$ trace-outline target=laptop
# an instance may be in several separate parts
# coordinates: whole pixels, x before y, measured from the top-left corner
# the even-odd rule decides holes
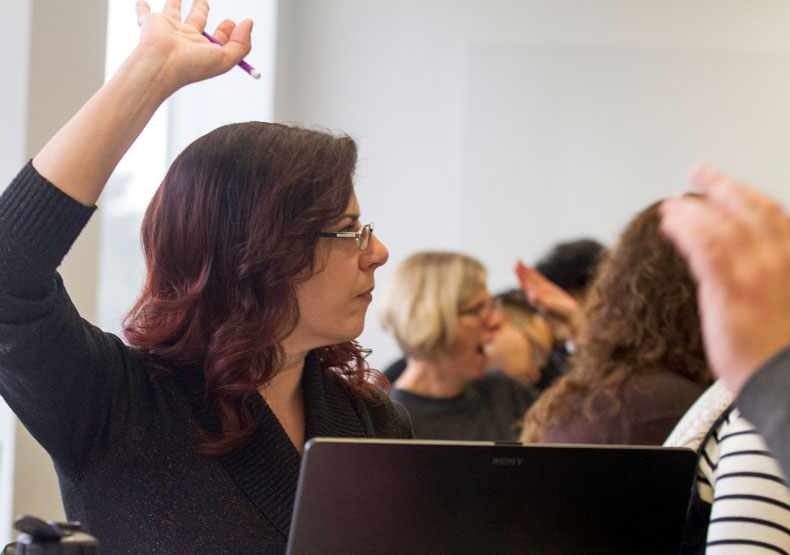
[[[610,554],[679,553],[697,457],[692,449],[621,446],[530,445],[477,442],[323,439],[311,439],[305,446],[288,543],[289,555],[332,554],[503,554],[507,553]]]

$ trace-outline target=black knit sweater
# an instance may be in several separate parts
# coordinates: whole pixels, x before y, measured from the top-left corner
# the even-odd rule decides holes
[[[95,209],[84,207],[47,182],[28,164],[0,198],[0,393],[54,460],[68,519],[80,520],[102,543],[102,553],[284,553],[286,544],[301,456],[263,399],[257,396],[250,405],[257,425],[256,433],[227,455],[213,456],[198,453],[197,425],[210,429],[216,426],[216,413],[204,400],[202,372],[182,367],[168,377],[150,370],[137,352],[80,318],[55,270]],[[402,407],[385,399],[361,400],[353,396],[334,373],[321,369],[316,356],[307,356],[303,378],[306,418],[305,437],[411,437],[409,419]]]
[[[517,441],[520,431],[520,426],[526,411],[538,395],[533,389],[525,386],[501,372],[497,371],[487,373],[479,379],[467,385],[461,393],[451,398],[439,398],[420,395],[409,391],[392,388],[392,399],[403,405],[409,412],[416,438],[430,440],[500,441]]]

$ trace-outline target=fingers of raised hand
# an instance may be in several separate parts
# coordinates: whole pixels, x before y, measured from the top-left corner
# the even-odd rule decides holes
[[[150,6],[146,1],[142,0],[138,0],[135,5],[135,9],[137,17],[137,22],[139,27],[143,26],[145,20],[150,14]]]
[[[236,26],[235,22],[229,19],[224,19],[217,27],[212,36],[223,45],[227,43],[232,33]]]
[[[576,301],[564,290],[549,280],[536,269],[525,265],[519,261],[516,267],[516,272],[522,289],[525,293],[530,303],[537,306],[540,310],[554,313],[558,316],[566,317],[578,308]]]
[[[712,278],[719,280],[732,278],[730,269],[740,254],[750,250],[754,237],[736,220],[730,218],[717,207],[703,199],[685,197],[665,200],[661,206],[661,230],[675,245],[687,261],[692,273],[700,283]]]
[[[520,282],[523,282],[525,278],[525,272],[527,267],[525,265],[521,260],[517,260],[516,264],[514,268],[516,275]]]
[[[223,69],[226,70],[239,63],[251,50],[251,37],[252,21],[248,19],[243,21],[237,25],[231,20],[225,19],[217,28],[212,37],[222,44],[223,62],[222,60]]]
[[[527,295],[530,302],[534,302],[536,284],[535,277],[536,271],[522,262],[518,260],[515,270],[521,288]]]
[[[181,22],[181,4],[180,0],[166,0],[165,5],[162,11],[162,15],[176,20]]]
[[[209,6],[207,0],[194,0],[191,8],[183,22],[190,25],[202,33],[206,25],[209,11]]]
[[[245,19],[237,25],[233,27],[225,47],[230,49],[231,54],[231,58],[235,60],[234,64],[238,63],[241,59],[249,53],[251,49],[251,35],[253,24],[252,19]]]
[[[538,284],[543,277],[537,270],[531,267],[526,265],[519,260],[515,269],[517,276],[521,282],[531,285]]]
[[[565,292],[535,269],[530,267],[526,267],[523,276],[522,283],[527,287],[535,292],[538,296],[545,297],[555,296],[558,294],[564,294]]]
[[[784,228],[786,223],[786,217],[782,208],[768,197],[750,188],[738,183],[719,172],[703,166],[699,166],[692,171],[691,177],[694,182],[720,210],[748,225],[756,231],[773,234]]]

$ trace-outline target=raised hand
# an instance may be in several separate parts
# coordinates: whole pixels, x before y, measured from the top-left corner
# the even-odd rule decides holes
[[[161,14],[151,12],[148,2],[141,0],[136,3],[138,23],[142,29],[138,47],[144,59],[158,69],[154,81],[161,86],[166,96],[185,85],[224,73],[241,61],[251,48],[250,35],[253,21],[247,19],[237,25],[231,20],[224,20],[217,28],[212,36],[224,45],[220,47],[208,41],[202,34],[206,25],[209,8],[207,0],[195,0],[185,19],[181,21],[181,0],[168,0]]]
[[[525,293],[529,302],[555,324],[561,327],[567,339],[575,342],[584,324],[584,315],[581,306],[570,294],[546,278],[534,268],[527,266],[520,260],[516,264],[515,271],[522,289]]]
[[[136,3],[137,18],[142,30],[139,43],[115,74],[47,144],[33,159],[33,165],[40,173],[69,196],[86,205],[94,204],[118,162],[161,104],[174,92],[184,85],[218,75],[234,67],[250,50],[251,20],[244,20],[238,26],[229,20],[223,21],[212,35],[223,45],[212,44],[203,34],[209,7],[206,0],[195,0],[186,18],[181,22],[179,0],[167,0],[163,13],[152,13],[146,1]]]
[[[685,257],[698,284],[698,296],[706,353],[712,370],[736,394],[761,364],[790,343],[790,222],[780,206],[764,195],[736,183],[719,173],[705,168],[698,168],[692,174],[693,183],[706,195],[703,199],[686,197],[667,200],[661,206],[662,230]]]

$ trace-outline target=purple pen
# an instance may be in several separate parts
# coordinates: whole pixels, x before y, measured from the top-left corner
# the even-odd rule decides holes
[[[253,67],[248,63],[243,60],[237,65],[249,74],[256,79],[260,79],[261,75],[260,72]],[[204,31],[202,34],[211,42],[222,46],[222,44],[208,33]]]

